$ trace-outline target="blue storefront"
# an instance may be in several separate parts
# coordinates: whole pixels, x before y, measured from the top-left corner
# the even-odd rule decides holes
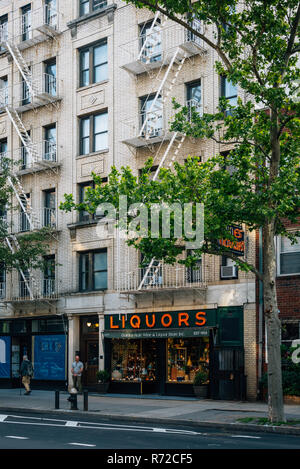
[[[56,388],[65,389],[67,380],[67,320],[60,316],[53,317],[28,318],[20,318],[12,320],[0,320],[0,386],[5,387],[9,386],[14,387],[20,386],[20,367],[23,355],[26,353],[33,364],[34,370],[34,374],[31,385],[35,388],[46,389]]]

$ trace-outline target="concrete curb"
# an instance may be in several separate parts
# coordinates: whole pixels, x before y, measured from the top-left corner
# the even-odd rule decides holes
[[[226,430],[232,432],[245,431],[253,433],[268,433],[300,435],[300,427],[282,426],[271,426],[251,424],[242,424],[233,422],[231,423],[208,421],[197,422],[189,420],[182,420],[162,418],[152,417],[124,416],[105,414],[100,411],[83,411],[79,410],[75,411],[64,409],[37,409],[0,407],[0,411],[5,411],[5,413],[13,412],[32,413],[38,413],[43,414],[50,413],[59,415],[64,414],[75,416],[95,416],[114,421],[136,423],[152,423],[186,427],[202,428],[202,427]]]

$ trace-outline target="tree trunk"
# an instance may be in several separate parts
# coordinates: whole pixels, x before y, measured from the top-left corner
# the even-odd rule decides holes
[[[274,234],[274,224],[271,222],[264,227],[264,293],[264,312],[266,324],[267,336],[268,370],[268,414],[271,422],[285,422],[283,399],[282,379],[281,356],[281,323],[278,316],[279,312],[278,310],[276,288],[276,260]]]

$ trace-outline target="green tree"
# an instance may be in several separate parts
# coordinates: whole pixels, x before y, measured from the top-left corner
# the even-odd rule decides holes
[[[154,12],[158,10],[202,39],[209,49],[217,52],[218,58],[215,64],[217,72],[238,87],[245,99],[238,98],[237,105],[233,107],[225,99],[221,99],[216,113],[200,116],[193,108],[191,115],[187,107],[174,104],[178,111],[171,129],[196,138],[209,139],[228,146],[228,156],[212,155],[206,162],[199,164],[196,158],[189,158],[185,165],[175,163],[173,170],[162,168],[157,179],[153,181],[149,178],[150,160],[139,180],[134,176],[129,168],[112,169],[108,185],[104,186],[95,175],[96,188],[88,191],[86,203],[78,205],[74,202],[72,195],[66,195],[61,208],[94,211],[100,202],[111,202],[118,209],[118,198],[120,194],[128,195],[128,204],[142,202],[150,207],[150,203],[179,203],[200,202],[205,204],[205,241],[201,248],[194,251],[194,255],[181,262],[192,263],[203,253],[229,256],[242,269],[253,272],[263,284],[264,298],[264,315],[267,327],[268,341],[268,389],[269,417],[272,422],[284,421],[280,343],[280,324],[277,305],[275,239],[277,235],[286,236],[296,243],[296,234],[287,230],[283,219],[296,223],[299,219],[300,198],[299,155],[299,103],[298,97],[299,69],[297,65],[297,56],[300,49],[298,32],[299,28],[300,6],[298,1],[260,0],[239,2],[232,0],[195,1],[181,0],[147,0],[127,1],[139,8],[146,7]],[[263,271],[258,271],[257,266],[219,246],[217,239],[233,239],[227,227],[234,223],[246,225],[249,230],[261,230],[263,241]],[[149,259],[154,257],[173,263],[184,249],[184,239],[172,238],[139,237],[129,241]],[[193,28],[191,17],[201,20],[206,26],[203,33]],[[234,170],[229,172],[226,168],[230,166]]]

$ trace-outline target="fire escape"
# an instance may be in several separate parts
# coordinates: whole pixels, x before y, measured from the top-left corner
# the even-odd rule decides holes
[[[27,163],[26,173],[32,173],[43,170],[54,171],[58,165],[56,159],[56,146],[47,145],[47,153],[44,145],[34,144],[22,120],[22,113],[28,110],[37,108],[41,106],[55,105],[59,100],[56,85],[56,77],[43,73],[39,79],[35,78],[23,55],[22,51],[45,41],[54,40],[60,34],[58,13],[50,4],[41,9],[27,11],[14,21],[3,23],[0,27],[0,46],[8,55],[22,78],[22,90],[26,89],[27,105],[23,106],[18,105],[8,91],[8,86],[0,89],[0,110],[6,113],[22,144],[22,155],[26,155]],[[22,218],[26,221],[27,231],[39,230],[44,224],[33,208],[22,185],[17,173],[14,169],[13,156],[11,151],[9,159],[11,159],[10,172],[8,183],[12,189],[21,210]],[[34,300],[41,298],[41,292],[40,283],[35,274],[32,270],[26,272],[19,266],[19,272],[22,279],[24,295],[18,295],[18,300],[23,296],[27,299]],[[10,251],[14,254],[21,248],[17,237],[13,230],[5,239]],[[58,239],[55,230],[51,230],[51,234],[56,241]],[[51,299],[51,291],[46,298]]]
[[[122,67],[136,77],[147,72],[153,81],[159,80],[159,87],[151,100],[151,104],[147,108],[147,100],[142,109],[141,117],[138,126],[132,125],[133,130],[129,138],[124,138],[122,142],[135,149],[147,147],[151,150],[156,143],[160,145],[154,153],[153,164],[157,167],[152,180],[156,180],[162,167],[171,167],[176,160],[187,136],[178,132],[169,132],[167,128],[164,132],[162,123],[163,115],[171,96],[172,91],[177,82],[181,71],[186,61],[197,55],[205,56],[206,52],[203,41],[199,37],[180,26],[176,25],[158,12],[157,12],[150,27],[147,28],[146,32],[142,30],[137,46],[140,50],[136,57],[134,57]],[[162,263],[152,259],[146,268],[140,270],[140,274],[133,279],[128,275],[127,290],[140,292],[144,289],[155,289],[163,285],[163,275],[168,276],[168,268]],[[186,269],[181,267],[175,274],[175,279],[170,279],[167,284],[177,288],[188,286],[189,280],[186,275]],[[191,101],[185,103],[190,111],[193,107],[197,112],[202,113],[203,109],[202,103]],[[195,19],[190,23],[196,31],[203,32],[202,23]],[[128,50],[136,50],[136,45],[130,43],[126,45]],[[201,275],[197,275],[198,284],[202,283]],[[165,148],[162,152],[163,144]]]

